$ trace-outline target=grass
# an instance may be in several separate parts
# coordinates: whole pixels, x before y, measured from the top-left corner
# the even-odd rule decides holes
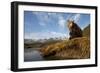
[[[40,51],[45,58],[49,60],[50,58],[50,60],[61,59],[61,60],[64,59],[83,59],[90,58],[90,39],[86,37],[80,37],[82,38],[77,38],[70,40],[66,40],[59,42],[57,42],[57,43],[44,46],[40,49]]]

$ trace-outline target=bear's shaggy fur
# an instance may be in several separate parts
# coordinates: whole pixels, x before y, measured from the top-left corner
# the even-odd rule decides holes
[[[70,35],[69,39],[72,39],[78,37],[82,37],[82,32],[81,28],[73,21],[69,20],[67,21],[67,25],[68,27],[70,32],[69,35]]]

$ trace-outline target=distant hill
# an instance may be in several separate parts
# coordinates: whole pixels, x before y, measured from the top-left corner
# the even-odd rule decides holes
[[[90,23],[88,26],[83,29],[83,36],[86,37],[90,37]]]

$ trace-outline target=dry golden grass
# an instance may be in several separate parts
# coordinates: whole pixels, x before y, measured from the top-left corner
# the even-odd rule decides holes
[[[64,41],[49,45],[45,46],[39,50],[41,51],[43,56],[46,57],[51,57],[49,56],[57,57],[57,59],[83,59],[90,58],[90,42],[89,38],[85,37],[80,37],[82,38],[77,38],[70,40],[64,40]]]

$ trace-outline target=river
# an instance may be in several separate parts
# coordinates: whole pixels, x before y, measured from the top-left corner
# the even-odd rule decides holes
[[[24,60],[25,62],[36,61],[40,61],[44,60],[41,54],[38,50],[40,48],[26,48],[28,49],[24,49]]]

